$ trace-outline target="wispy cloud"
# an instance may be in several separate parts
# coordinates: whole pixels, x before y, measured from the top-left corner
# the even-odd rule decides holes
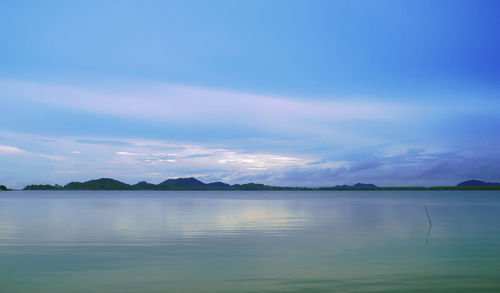
[[[0,154],[13,155],[24,155],[35,156],[51,160],[63,160],[63,157],[54,155],[50,155],[41,153],[33,153],[17,147],[12,146],[0,145]]]
[[[112,145],[123,146],[130,145],[130,143],[125,141],[116,140],[112,140],[92,139],[78,139],[76,142],[84,144],[108,145]]]
[[[44,173],[49,177],[55,174],[64,181],[79,180],[85,180],[101,176],[112,177],[132,182],[139,180],[146,180],[158,182],[168,178],[173,178],[197,175],[197,177],[206,181],[226,181],[232,183],[241,178],[255,176],[264,171],[269,172],[280,172],[286,168],[305,166],[317,160],[317,157],[271,152],[254,152],[247,150],[222,148],[217,145],[162,141],[157,140],[119,139],[122,143],[117,145],[114,140],[103,140],[97,144],[88,144],[87,140],[99,140],[94,138],[80,137],[51,137],[50,141],[44,141],[33,135],[9,133],[10,139],[17,141],[21,144],[29,144],[32,149],[46,149],[53,153],[69,154],[65,158],[38,153],[30,153],[20,148],[5,146],[0,146],[0,153],[10,154],[15,153],[20,155],[35,156],[48,159],[60,160],[49,168],[40,165],[37,176]],[[22,159],[17,162],[22,165]]]
[[[136,153],[126,152],[120,151],[115,153],[118,155],[127,156],[135,156],[140,155]]]
[[[19,148],[11,146],[1,145],[0,146],[0,153],[9,154],[23,154],[27,153],[27,152]]]
[[[373,101],[362,98],[351,100],[342,99],[332,100],[308,100],[293,98],[197,87],[169,84],[138,84],[127,87],[105,88],[90,88],[19,81],[0,80],[0,93],[7,94],[20,98],[62,107],[98,113],[163,121],[168,120],[182,121],[204,119],[232,119],[240,122],[273,121],[293,121],[298,119],[357,120],[396,120],[403,117],[413,110],[402,103]]]
[[[270,184],[296,186],[330,186],[338,184],[353,184],[358,182],[373,183],[380,185],[428,185],[455,184],[462,180],[473,178],[495,181],[500,175],[498,167],[500,152],[492,150],[487,152],[453,149],[446,150],[423,146],[397,145],[392,146],[380,145],[377,152],[370,148],[363,153],[358,150],[346,154],[344,149],[336,153],[306,153],[258,151],[241,148],[222,147],[218,144],[123,138],[115,139],[101,139],[110,143],[88,144],[86,140],[101,140],[93,137],[52,137],[48,140],[43,140],[37,136],[26,134],[4,133],[5,137],[17,145],[0,145],[0,154],[5,162],[0,180],[4,181],[14,176],[30,179],[23,185],[37,182],[64,183],[75,180],[85,180],[101,177],[111,177],[131,183],[143,180],[157,183],[169,178],[193,176],[205,181],[224,181],[230,183],[255,182]],[[4,172],[9,165],[9,176]],[[26,151],[25,146],[29,146],[30,152]],[[124,143],[117,145],[116,140]],[[339,161],[336,157],[345,158]],[[77,149],[79,155],[74,155]]]
[[[256,181],[269,184],[314,186],[351,183],[360,181],[391,185],[455,183],[456,179],[479,174],[479,165],[484,171],[482,179],[495,180],[494,176],[500,169],[489,163],[496,154],[497,137],[492,126],[498,121],[499,103],[492,100],[461,100],[454,103],[439,101],[435,103],[395,102],[389,99],[303,99],[167,84],[139,84],[127,86],[83,87],[0,80],[0,94],[15,100],[16,107],[20,103],[50,104],[56,114],[70,109],[85,113],[75,124],[79,127],[88,118],[106,116],[92,127],[108,128],[108,133],[97,135],[76,135],[69,126],[62,135],[28,135],[4,132],[0,138],[0,155],[35,158],[51,161],[51,165],[38,166],[34,169],[46,168],[53,178],[58,178],[62,181],[81,180],[103,176],[112,177],[133,182],[142,179],[157,182],[170,177],[181,177],[195,174],[206,181],[222,181],[233,182]],[[474,141],[464,139],[455,129],[458,121],[462,121],[464,113],[488,113],[492,118],[484,122],[482,116],[468,116],[469,134],[479,133]],[[192,135],[169,138],[170,133],[176,134],[177,128]],[[136,130],[118,126],[135,126],[139,118],[141,127]],[[223,133],[222,139],[210,139],[212,133]],[[29,120],[29,116],[11,117],[9,123],[12,119]],[[115,129],[127,129],[126,134],[116,134]],[[128,122],[124,124],[105,124],[116,120]],[[175,129],[168,134],[158,135],[165,129]],[[66,123],[67,116],[61,115],[59,122]],[[225,127],[231,127],[231,133],[224,133]],[[33,123],[45,123],[39,118]],[[481,147],[488,147],[487,152],[482,152]],[[480,156],[488,152],[490,158]],[[451,152],[458,157],[449,158]],[[18,165],[19,172],[26,169]]]

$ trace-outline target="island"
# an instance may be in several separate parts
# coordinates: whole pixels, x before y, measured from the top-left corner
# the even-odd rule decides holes
[[[168,179],[158,184],[154,184],[143,181],[131,185],[111,178],[104,178],[86,181],[87,182],[71,182],[65,185],[35,184],[26,186],[23,190],[321,190],[418,190],[500,190],[500,183],[485,182],[478,180],[468,180],[460,183],[455,186],[411,187],[381,187],[368,183],[359,183],[352,185],[337,185],[329,187],[318,187],[314,188],[308,187],[291,187],[275,186],[255,183],[235,184],[231,185],[223,182],[219,182],[205,183],[193,177],[186,178]]]

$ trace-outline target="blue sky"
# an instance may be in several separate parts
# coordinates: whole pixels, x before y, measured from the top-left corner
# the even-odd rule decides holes
[[[449,185],[471,178],[500,181],[500,60],[500,4],[496,1],[114,1],[1,1],[0,6],[0,183],[13,187],[34,183],[65,183],[109,176],[132,184],[143,179],[157,184],[167,178],[194,176],[204,181],[253,182],[282,185],[321,186],[367,182],[383,185]]]

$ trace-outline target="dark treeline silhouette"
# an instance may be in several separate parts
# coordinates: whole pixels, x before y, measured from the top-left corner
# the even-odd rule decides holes
[[[470,180],[462,182],[455,186],[413,187],[379,187],[373,184],[358,183],[353,185],[338,185],[330,187],[320,187],[316,188],[300,187],[289,187],[273,186],[255,183],[237,184],[230,185],[226,183],[220,182],[205,183],[197,179],[192,177],[186,178],[168,179],[158,184],[154,184],[143,181],[132,185],[110,178],[104,178],[82,182],[71,182],[63,186],[57,184],[55,185],[44,184],[36,185],[28,185],[23,190],[500,190],[500,183],[490,183],[477,180]]]

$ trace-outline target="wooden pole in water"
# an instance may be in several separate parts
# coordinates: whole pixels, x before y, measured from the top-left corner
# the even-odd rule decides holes
[[[430,224],[430,226],[432,226],[432,222],[430,217],[429,214],[428,210],[426,205],[424,205],[425,210]]]

